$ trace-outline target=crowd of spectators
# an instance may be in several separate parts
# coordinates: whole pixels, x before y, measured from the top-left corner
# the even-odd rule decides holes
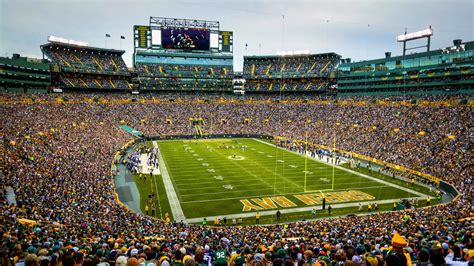
[[[119,51],[96,48],[73,46],[60,44],[50,43],[41,47],[46,56],[51,60],[53,65],[59,65],[60,69],[54,71],[52,82],[54,86],[62,88],[87,89],[129,89],[131,85],[130,73],[122,57],[123,51]]]
[[[86,47],[76,47],[61,45],[50,44],[42,47],[43,52],[50,58],[52,62],[67,68],[71,68],[71,70],[81,71],[108,72],[128,72],[128,69],[122,57],[120,52],[111,50],[97,49]]]
[[[314,75],[322,77],[327,77],[334,71],[339,61],[339,57],[335,55],[324,55],[290,56],[268,57],[260,57],[256,58],[248,57],[244,58],[244,62],[243,71],[244,75],[247,79],[261,77],[278,77],[282,75],[285,77],[299,77],[307,75]]]
[[[329,82],[327,79],[260,79],[246,82],[244,87],[246,91],[301,91],[322,91],[327,89]]]
[[[190,65],[151,64],[137,64],[136,69],[138,73],[142,90],[163,90],[171,88],[175,90],[231,90],[232,86],[233,72],[233,68],[226,66],[212,66]]]
[[[257,102],[233,101],[232,96],[215,95],[207,96],[164,94],[163,99],[179,98],[183,100],[142,104],[138,101],[127,103],[113,103],[114,99],[127,99],[127,95],[67,95],[70,103],[54,104],[54,96],[38,96],[1,94],[3,118],[0,123],[3,140],[1,185],[14,188],[17,206],[5,204],[5,193],[1,193],[1,265],[81,265],[144,265],[150,263],[157,265],[275,265],[408,265],[408,261],[440,265],[452,261],[464,265],[474,257],[472,237],[472,144],[473,113],[471,105],[436,104],[437,101],[452,101],[448,96],[423,96],[422,100],[433,104],[399,104],[404,98],[384,98],[385,104],[368,103],[372,98],[356,97],[344,99],[318,98],[322,102],[305,102],[292,95],[278,103],[268,96],[254,96]],[[433,175],[454,185],[461,195],[451,203],[401,212],[377,213],[356,217],[342,217],[264,226],[218,227],[190,225],[177,221],[169,223],[130,211],[116,201],[110,167],[113,156],[132,137],[117,126],[120,120],[148,136],[194,134],[194,129],[189,123],[189,117],[201,117],[204,123],[202,127],[205,134],[253,133],[284,136],[302,140],[308,131],[310,141],[351,151]],[[109,98],[109,103],[81,101],[86,98]],[[30,219],[38,222],[31,226],[19,219]],[[155,96],[141,96],[141,99],[151,99]],[[166,123],[165,118],[171,118],[174,123]],[[425,135],[416,134],[423,129]]]
[[[232,80],[230,79],[197,78],[181,77],[177,78],[173,77],[158,78],[156,77],[139,77],[141,90],[166,90],[187,91],[191,90],[222,91],[232,91]]]
[[[125,90],[131,88],[131,84],[126,78],[119,76],[111,76],[95,75],[83,74],[65,73],[59,76],[60,86],[68,88],[83,89],[116,89]]]
[[[136,68],[141,76],[166,77],[181,77],[208,78],[233,78],[233,68],[226,66],[216,66],[188,65],[183,65],[161,64],[137,64]]]

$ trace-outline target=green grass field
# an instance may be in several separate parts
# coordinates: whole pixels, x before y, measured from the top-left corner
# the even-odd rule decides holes
[[[149,215],[153,216],[151,212],[151,205],[148,200],[148,195],[153,193],[156,195],[154,199],[155,207],[155,213],[154,217],[164,219],[165,213],[169,214],[171,219],[173,218],[171,210],[163,183],[161,175],[155,175],[153,179],[148,178],[146,181],[138,178],[138,175],[134,175],[135,182],[139,191],[140,195],[140,207],[143,213],[145,213],[145,206],[148,205],[149,207]]]
[[[383,200],[398,201],[398,199],[419,196],[404,189],[394,187],[395,185],[379,179],[371,179],[332,166],[283,149],[277,148],[273,145],[252,139],[214,139],[210,140],[182,140],[158,141],[158,144],[183,211],[187,219],[194,218],[240,214],[249,216],[256,211],[260,212],[292,209],[296,217],[303,217],[295,214],[306,212],[306,208],[314,208],[319,203],[302,201],[298,196],[311,194],[316,197],[324,194],[327,199],[327,204],[350,204],[346,207],[353,212],[355,202],[362,201],[373,202]],[[156,176],[162,209],[169,210],[169,204],[163,203],[165,194],[161,176]],[[353,191],[369,197],[368,199],[344,198],[348,191]],[[244,205],[240,200],[247,200],[250,204],[262,208],[258,209],[243,210]],[[275,200],[274,196],[282,196],[287,200],[285,208]],[[150,184],[142,185],[137,181],[141,195],[144,190],[143,186],[150,186]],[[416,187],[412,190],[421,190]]]

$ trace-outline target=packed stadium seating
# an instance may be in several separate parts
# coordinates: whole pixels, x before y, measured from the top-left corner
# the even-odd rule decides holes
[[[86,47],[74,46],[56,43],[49,43],[42,46],[42,51],[54,62],[58,63],[63,67],[73,69],[79,71],[88,71],[97,73],[101,72],[108,73],[118,73],[123,72],[127,73],[128,69],[121,56],[125,51],[116,51],[116,50]]]
[[[74,88],[82,88],[105,89],[119,89],[124,90],[129,89],[129,83],[127,79],[113,78],[109,76],[97,76],[81,74],[68,73],[64,73],[63,75],[59,77],[60,81],[67,86]]]
[[[340,58],[337,54],[331,53],[329,54],[307,55],[277,56],[250,56],[244,57],[243,75],[247,82],[245,90],[250,92],[257,91],[275,91],[282,90],[305,91],[326,91],[331,83],[335,81],[331,79],[331,75],[335,70]]]
[[[134,64],[140,83],[141,90],[146,91],[168,91],[172,90],[177,91],[232,91],[232,80],[234,76],[233,67],[233,56],[230,54],[215,53],[211,52],[201,53],[192,53],[188,51],[169,51],[165,50],[153,51],[140,51],[136,53]]]
[[[9,255],[17,265],[61,265],[83,264],[88,265],[137,265],[142,262],[158,265],[205,265],[209,256],[214,256],[215,265],[227,265],[227,260],[217,260],[223,251],[231,265],[285,265],[343,265],[407,265],[406,260],[442,265],[449,259],[465,264],[473,259],[472,222],[472,162],[471,131],[473,118],[472,102],[465,102],[463,96],[440,96],[371,98],[365,97],[340,98],[308,96],[305,103],[300,96],[282,97],[277,104],[270,96],[257,95],[247,100],[218,94],[205,96],[164,94],[151,104],[130,101],[127,95],[75,94],[65,95],[69,101],[59,104],[49,104],[57,101],[56,95],[21,95],[1,94],[2,112],[9,114],[0,121],[4,142],[4,155],[0,159],[4,175],[0,176],[2,188],[13,187],[18,204],[17,208],[6,204],[6,193],[2,194],[1,265],[10,265]],[[337,147],[428,173],[454,185],[461,195],[452,202],[430,207],[397,212],[289,223],[285,225],[230,227],[208,227],[189,225],[177,221],[169,223],[132,212],[116,201],[110,167],[111,158],[132,137],[117,127],[120,120],[149,136],[165,134],[194,134],[188,122],[190,116],[217,121],[224,118],[229,123],[213,124],[216,133],[253,133],[284,136],[303,140],[307,130],[311,141],[330,146],[337,135]],[[159,117],[172,117],[174,122],[170,125]],[[141,96],[141,100],[153,100],[152,96]],[[422,137],[416,133],[421,130],[428,132]],[[105,99],[103,103],[89,99]],[[168,98],[181,100],[169,103]],[[251,123],[242,123],[251,116]],[[204,131],[211,130],[204,124]]]
[[[316,91],[320,90],[324,87],[325,88],[329,83],[329,81],[322,79],[273,79],[269,80],[250,80],[246,82],[245,86],[245,90],[250,91],[297,91]]]
[[[336,54],[333,53],[329,54],[305,55],[272,56],[250,56],[244,57],[244,73],[247,78],[253,77],[255,78],[260,77],[279,77],[283,75],[285,77],[306,77],[314,76],[327,77],[336,67],[339,62],[340,57]]]
[[[85,46],[78,46],[51,42],[41,46],[43,52],[52,62],[52,70],[53,80],[58,82],[51,85],[66,89],[96,89],[123,90],[132,89],[129,71],[121,56],[125,51],[89,47]]]
[[[223,67],[207,66],[191,65],[185,66],[185,65],[145,64],[137,65],[137,71],[141,72],[143,76],[164,77],[181,77],[206,78],[222,78],[226,77],[231,78],[233,77],[233,72],[231,67]]]
[[[171,89],[190,90],[199,90],[203,89],[208,90],[220,90],[225,89],[230,91],[233,74],[232,68],[224,67],[206,67],[194,65],[184,66],[161,65],[155,64],[141,64],[136,66],[139,73],[143,90],[147,90],[151,89],[156,90],[167,90]]]
[[[139,75],[142,90],[206,90],[210,91],[215,90],[230,90],[233,76],[232,67],[207,66],[191,65],[177,65],[155,64],[137,64],[136,69]]]

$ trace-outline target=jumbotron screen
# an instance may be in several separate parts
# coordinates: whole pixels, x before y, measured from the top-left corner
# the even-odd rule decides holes
[[[210,31],[206,29],[198,29],[176,28],[169,28],[167,29],[161,29],[161,35],[162,47],[166,49],[173,49],[196,50],[210,50]]]

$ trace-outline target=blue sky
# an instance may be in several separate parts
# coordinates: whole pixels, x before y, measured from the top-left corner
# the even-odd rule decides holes
[[[205,0],[201,1],[183,0],[168,1],[154,0],[119,1],[107,0],[0,0],[0,56],[10,56],[14,53],[35,57],[41,57],[40,45],[46,43],[47,36],[51,35],[88,42],[91,46],[104,47],[104,35],[108,32],[112,37],[107,42],[107,48],[126,49],[124,57],[127,64],[131,67],[133,50],[132,35],[133,25],[147,25],[150,16],[172,17],[221,21],[221,29],[234,31],[234,65],[237,70],[242,70],[243,55],[272,55],[279,51],[302,50],[309,49],[311,53],[334,52],[341,54],[344,58],[349,57],[356,61],[383,57],[385,51],[391,51],[393,55],[401,54],[402,45],[395,41],[396,36],[403,33],[406,27],[409,32],[424,29],[431,25],[434,31],[432,42],[432,49],[450,46],[453,39],[459,38],[468,41],[473,41],[474,11],[474,0],[425,0],[421,1],[409,0],[312,0],[301,1],[295,0]],[[120,35],[124,35],[127,39],[120,42]],[[250,46],[245,51],[245,42]]]

